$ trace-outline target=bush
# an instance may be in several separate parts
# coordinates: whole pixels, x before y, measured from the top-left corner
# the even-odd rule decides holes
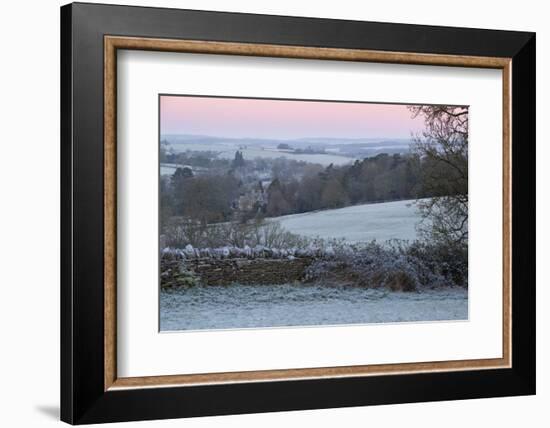
[[[243,248],[247,246],[251,247],[262,246],[270,248],[304,248],[311,244],[314,240],[286,231],[278,222],[255,219],[244,223],[231,222],[212,224],[204,224],[185,219],[175,220],[163,228],[164,246],[172,248],[184,248],[188,245],[198,248],[214,248],[228,246]]]
[[[467,248],[456,247],[450,244],[436,244],[416,241],[411,244],[405,241],[390,241],[385,246],[374,241],[363,245],[342,245],[334,248],[334,256],[329,259],[316,260],[311,264],[306,273],[307,280],[319,282],[336,282],[375,288],[383,287],[396,291],[413,291],[422,288],[430,288],[451,286],[467,286]]]

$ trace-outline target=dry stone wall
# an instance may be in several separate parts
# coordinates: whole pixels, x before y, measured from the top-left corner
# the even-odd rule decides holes
[[[198,259],[186,261],[186,267],[200,277],[201,283],[208,285],[227,285],[232,283],[247,284],[281,284],[303,280],[306,269],[313,259],[309,258],[277,259],[240,259]]]
[[[236,283],[241,284],[258,284],[262,285],[290,283],[304,279],[306,269],[313,261],[313,257],[269,258],[259,258],[255,259],[241,258],[226,258],[222,259],[210,258],[201,258],[185,259],[166,257],[161,257],[161,283],[162,287],[188,286],[197,283],[210,286],[228,285]]]

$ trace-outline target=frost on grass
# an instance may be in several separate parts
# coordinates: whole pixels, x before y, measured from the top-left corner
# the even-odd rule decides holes
[[[353,243],[360,242],[367,242],[374,240],[381,242],[393,239],[414,240],[417,236],[416,226],[422,219],[415,204],[415,200],[400,201],[381,203],[373,203],[350,206],[342,208],[287,215],[273,219],[280,223],[282,227],[290,232],[313,238],[318,237],[326,239],[332,238],[343,239],[347,242]]]

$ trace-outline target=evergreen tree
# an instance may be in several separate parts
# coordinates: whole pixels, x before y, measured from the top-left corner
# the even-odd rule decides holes
[[[236,151],[235,156],[232,163],[232,167],[233,169],[237,169],[243,167],[244,167],[245,163],[244,156],[243,158],[242,152],[238,151]]]

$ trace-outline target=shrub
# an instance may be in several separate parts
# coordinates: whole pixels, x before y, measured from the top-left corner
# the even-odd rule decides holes
[[[184,248],[188,245],[198,248],[214,248],[228,246],[243,248],[247,246],[251,247],[262,246],[270,248],[307,248],[314,240],[287,231],[277,221],[268,221],[255,219],[244,223],[232,222],[206,224],[186,219],[174,219],[163,228],[164,243],[166,247],[175,248]]]
[[[383,245],[373,241],[367,244],[337,246],[334,250],[334,256],[329,259],[316,260],[311,264],[306,273],[307,280],[323,282],[331,281],[369,287],[384,287],[397,291],[413,291],[425,287],[429,288],[447,286],[467,286],[467,248],[456,247],[452,244],[436,244],[416,241],[410,244],[406,241],[391,241]]]

